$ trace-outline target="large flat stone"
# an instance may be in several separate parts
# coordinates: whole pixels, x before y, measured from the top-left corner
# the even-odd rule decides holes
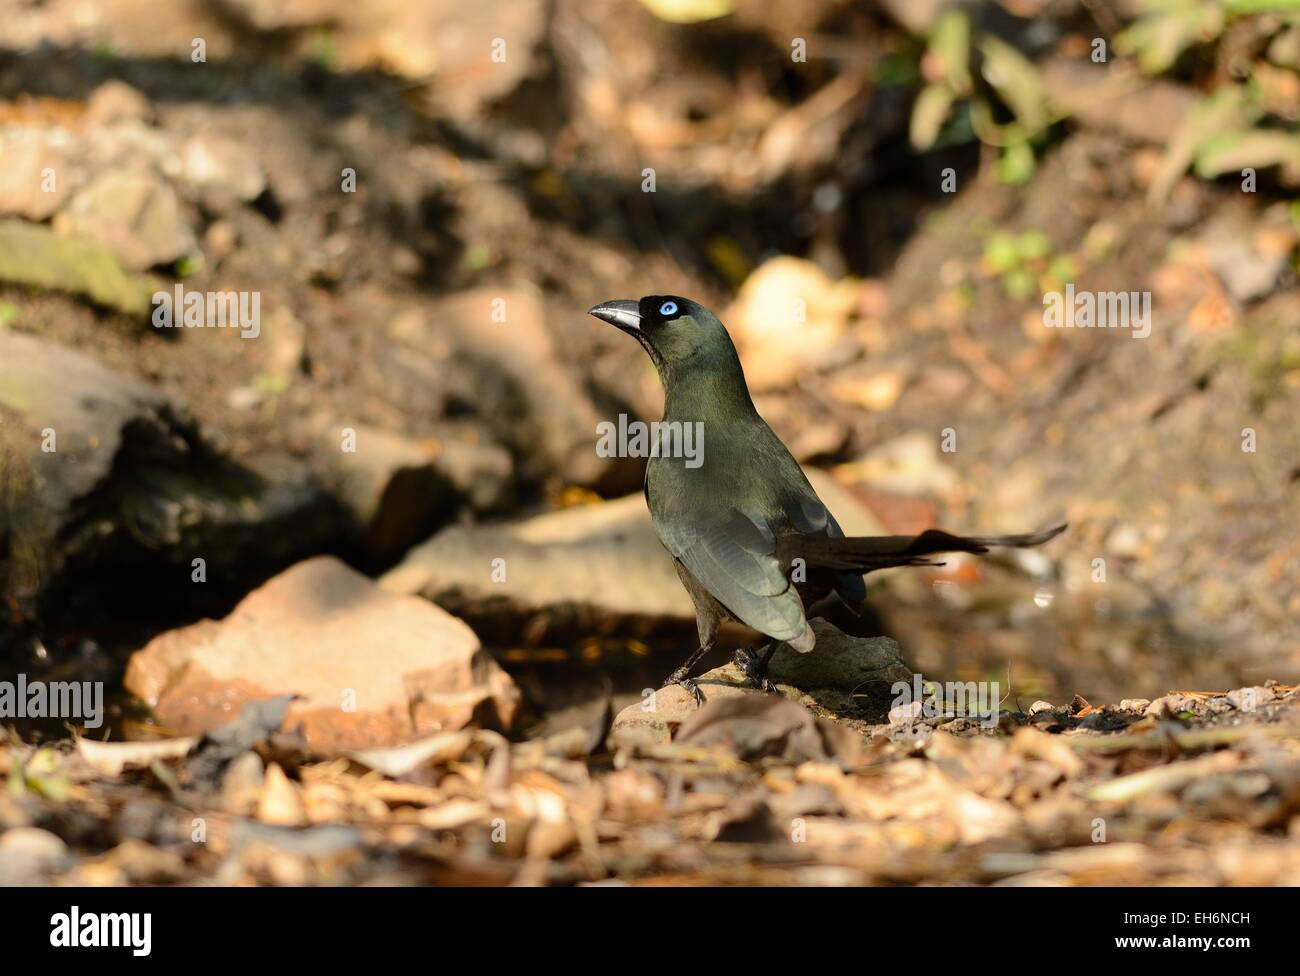
[[[283,725],[286,729],[301,724],[310,747],[324,751],[402,744],[439,730],[460,728],[472,722],[505,728],[514,721],[520,695],[511,678],[488,656],[468,626],[423,599],[388,593],[332,557],[316,557],[290,568],[251,593],[222,622],[206,621],[159,636],[130,659],[126,686],[152,707],[158,720],[180,734],[201,733],[231,720],[247,701],[283,694],[298,694]]]
[[[654,532],[643,496],[639,493],[601,504],[573,507],[508,524],[451,526],[409,552],[403,562],[381,578],[381,585],[396,593],[418,593],[474,620],[485,615],[531,616],[544,614],[554,627],[603,631],[640,631],[662,620],[694,621],[694,610],[668,555]],[[807,470],[810,481],[849,535],[880,534],[882,526],[852,492],[821,471]]]

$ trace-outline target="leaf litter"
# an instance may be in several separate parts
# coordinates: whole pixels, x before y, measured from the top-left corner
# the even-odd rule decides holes
[[[594,746],[591,724],[521,743],[482,729],[441,732],[402,747],[313,755],[283,722],[287,698],[252,703],[230,724],[203,737],[143,742],[64,742],[37,750],[10,736],[0,754],[0,824],[67,854],[13,860],[32,867],[22,883],[85,884],[867,884],[904,883],[1053,884],[1283,884],[1300,870],[1300,694],[1294,686],[1272,685],[1223,693],[1174,692],[1155,703],[1035,705],[1032,714],[1001,711],[996,729],[963,718],[866,727],[839,722],[783,697],[759,694],[715,700],[677,726],[671,742]]]

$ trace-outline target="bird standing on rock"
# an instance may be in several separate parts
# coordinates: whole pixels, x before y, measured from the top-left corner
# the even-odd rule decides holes
[[[1042,544],[1066,529],[1065,524],[1034,534],[963,538],[933,528],[915,536],[847,537],[813,489],[796,460],[755,409],[734,344],[720,320],[696,302],[677,296],[647,296],[639,300],[608,300],[588,313],[636,337],[657,367],[666,400],[660,436],[646,468],[644,491],[655,531],[670,555],[695,607],[700,646],[663,684],[682,684],[700,704],[705,699],[690,672],[712,647],[722,622],[734,618],[773,639],[758,651],[740,648],[734,661],[757,687],[774,690],[766,675],[768,661],[780,641],[805,654],[813,649],[816,637],[806,618],[809,608],[833,592],[855,612],[866,597],[864,573],[895,566],[937,565],[929,556],[945,552],[985,553],[989,547],[1027,547]],[[675,457],[662,435],[696,424],[708,436],[702,458]]]

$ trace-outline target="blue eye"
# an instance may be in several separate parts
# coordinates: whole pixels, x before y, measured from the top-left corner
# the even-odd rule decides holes
[[[678,307],[676,303],[672,301],[666,301],[660,307],[659,312],[661,316],[670,316],[676,314],[678,310]]]

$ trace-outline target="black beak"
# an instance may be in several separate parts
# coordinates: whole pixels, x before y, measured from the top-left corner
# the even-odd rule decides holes
[[[639,302],[631,300],[615,300],[601,303],[589,310],[589,314],[632,334],[640,331]]]

